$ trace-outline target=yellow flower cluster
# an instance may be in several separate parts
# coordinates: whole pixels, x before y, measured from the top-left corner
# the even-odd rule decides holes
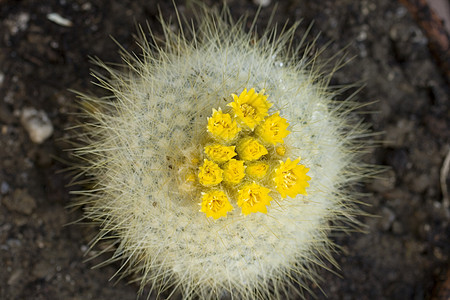
[[[227,105],[231,107],[231,111],[225,112],[213,109],[212,116],[208,118],[207,129],[209,136],[200,156],[204,156],[203,163],[196,168],[196,177],[189,176],[189,181],[195,181],[201,192],[201,210],[206,216],[216,219],[227,216],[234,208],[231,202],[236,203],[243,215],[260,212],[267,213],[267,207],[274,198],[295,197],[299,194],[306,195],[306,188],[309,184],[310,177],[305,174],[310,170],[300,163],[300,157],[293,161],[289,158],[284,162],[280,160],[288,151],[284,143],[284,138],[290,133],[287,129],[290,124],[276,112],[269,116],[269,110],[272,104],[267,101],[268,96],[264,94],[264,89],[259,93],[252,88],[251,90],[244,89],[239,96],[232,94],[233,102]]]

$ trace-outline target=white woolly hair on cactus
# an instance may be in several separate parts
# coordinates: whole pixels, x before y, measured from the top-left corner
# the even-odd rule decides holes
[[[326,73],[326,64],[318,65],[312,46],[291,47],[297,25],[279,32],[270,28],[258,39],[254,27],[245,32],[246,18],[233,22],[227,9],[220,12],[199,5],[194,27],[179,21],[179,32],[162,20],[164,40],[158,40],[153,33],[150,41],[140,36],[141,56],[123,52],[124,68],[119,70],[96,59],[97,64],[107,71],[108,76],[94,75],[101,87],[108,91],[109,95],[100,97],[79,93],[86,122],[82,124],[83,133],[77,136],[81,144],[73,153],[83,161],[78,179],[86,188],[78,192],[76,204],[84,207],[84,217],[99,225],[100,231],[92,246],[103,240],[114,240],[114,253],[108,262],[123,261],[117,276],[122,277],[132,274],[141,286],[140,293],[147,285],[155,294],[170,298],[181,292],[184,298],[230,298],[243,299],[284,298],[295,293],[303,297],[311,284],[318,284],[317,266],[326,267],[327,261],[336,264],[331,254],[336,248],[327,235],[334,230],[344,231],[361,227],[355,217],[361,214],[357,204],[359,195],[350,187],[372,171],[359,160],[367,127],[351,116],[358,104],[350,99],[335,101],[336,92],[328,84],[333,71]]]

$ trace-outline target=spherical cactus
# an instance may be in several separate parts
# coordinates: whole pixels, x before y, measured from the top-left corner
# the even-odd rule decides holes
[[[80,94],[82,106],[90,121],[83,124],[82,145],[74,151],[85,163],[82,167],[83,174],[91,183],[78,194],[87,218],[100,225],[101,231],[97,240],[115,238],[117,247],[110,261],[123,260],[122,274],[134,274],[142,287],[149,286],[154,291],[180,291],[185,298],[214,298],[231,297],[239,299],[279,298],[294,291],[309,290],[308,283],[317,281],[315,269],[326,260],[332,260],[330,253],[333,245],[327,237],[332,228],[344,230],[343,222],[355,224],[354,216],[359,214],[352,195],[346,187],[366,174],[366,170],[357,160],[361,143],[357,141],[366,131],[364,127],[350,119],[350,113],[356,106],[348,101],[336,103],[327,83],[331,75],[313,67],[316,57],[310,59],[289,47],[295,28],[279,33],[274,30],[267,31],[260,39],[253,30],[245,33],[243,21],[230,24],[227,12],[217,13],[203,8],[195,20],[196,28],[188,39],[182,30],[177,34],[163,21],[165,42],[141,40],[143,56],[123,54],[128,67],[124,70],[118,70],[97,61],[110,75],[109,79],[96,78],[111,95],[102,98]]]

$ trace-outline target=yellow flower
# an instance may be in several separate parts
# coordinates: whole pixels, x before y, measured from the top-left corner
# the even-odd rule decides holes
[[[254,162],[256,163],[249,164],[246,169],[246,171],[247,175],[251,177],[256,179],[260,179],[264,177],[267,173],[269,166],[267,163],[261,162]]]
[[[218,111],[213,108],[213,113],[211,117],[208,118],[207,130],[211,133],[214,138],[218,140],[222,140],[226,142],[233,140],[241,129],[237,126],[237,122],[233,119],[232,119],[230,114],[224,113],[219,109]]]
[[[240,208],[241,206],[242,214],[247,215],[251,213],[261,212],[263,213],[267,213],[267,209],[266,206],[269,206],[272,199],[268,194],[271,190],[255,183],[250,184],[246,184],[243,188],[238,191],[238,198],[237,203]]]
[[[286,147],[285,147],[282,145],[278,146],[277,145],[276,150],[275,148],[277,154],[281,156],[284,156],[286,153]]]
[[[228,183],[236,184],[240,182],[245,176],[245,169],[244,162],[239,160],[233,159],[231,159],[224,167],[223,171],[224,171],[223,175],[225,183],[226,182],[230,182]]]
[[[203,164],[199,169],[198,177],[201,184],[205,186],[214,186],[220,183],[223,179],[223,170],[215,163],[206,159],[205,159]]]
[[[306,173],[310,170],[303,165],[299,165],[300,157],[292,162],[289,157],[285,162],[281,162],[279,167],[275,171],[274,180],[276,185],[276,189],[280,194],[282,198],[286,198],[286,196],[293,198],[298,194],[307,195],[305,188],[309,186],[309,184],[307,181],[311,179]]]
[[[232,94],[234,101],[228,105],[232,107],[236,117],[237,117],[240,122],[247,126],[252,130],[268,115],[268,109],[273,105],[266,100],[268,96],[262,95],[264,94],[264,90],[261,91],[261,93],[256,93],[253,87],[248,93],[246,88],[239,96]]]
[[[284,143],[283,139],[291,132],[286,129],[289,125],[286,119],[279,116],[279,111],[265,119],[263,123],[259,125],[256,129],[256,133],[266,142],[274,145],[278,143]]]
[[[250,137],[247,137],[241,140],[240,140],[237,146],[237,151],[241,159],[247,161],[253,161],[258,159],[262,156],[267,154],[268,152],[266,148],[259,142],[254,138]]]
[[[218,144],[215,144],[207,146],[204,149],[207,156],[214,161],[218,163],[222,163],[228,161],[233,157],[237,155],[235,151],[235,146],[225,146]]]
[[[207,217],[212,217],[215,219],[222,217],[226,217],[228,212],[233,210],[233,206],[229,202],[228,198],[224,192],[220,190],[214,190],[203,194],[202,198],[201,209],[200,211],[205,213]]]

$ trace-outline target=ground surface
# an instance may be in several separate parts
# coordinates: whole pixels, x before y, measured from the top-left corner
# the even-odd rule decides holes
[[[92,91],[88,55],[100,57],[104,61],[119,62],[118,48],[108,36],[111,35],[128,50],[138,50],[132,38],[136,23],[143,23],[147,20],[157,34],[158,3],[164,16],[173,16],[173,7],[165,1],[123,0],[75,1],[16,1],[0,0],[0,231],[0,299],[135,299],[137,287],[122,281],[116,284],[108,280],[118,268],[118,264],[91,270],[101,259],[85,262],[83,254],[96,229],[79,225],[64,226],[80,217],[80,211],[70,213],[65,207],[70,204],[68,185],[70,178],[60,172],[65,166],[67,144],[62,138],[68,135],[64,129],[74,124],[74,96],[68,89]],[[380,217],[363,219],[368,226],[368,233],[333,237],[345,252],[337,257],[342,269],[337,271],[341,277],[326,271],[320,272],[325,280],[321,287],[330,299],[429,299],[438,282],[444,279],[449,264],[450,242],[449,220],[442,207],[442,195],[439,182],[440,170],[450,146],[449,88],[427,47],[427,38],[402,6],[391,0],[332,0],[322,1],[290,0],[280,1],[275,19],[280,22],[304,19],[304,25],[296,37],[299,41],[302,32],[311,21],[315,22],[312,36],[320,31],[319,47],[332,39],[327,56],[347,46],[349,55],[357,57],[336,73],[332,84],[346,84],[361,80],[367,85],[358,95],[362,104],[377,100],[369,109],[379,112],[366,118],[375,131],[385,132],[383,136],[374,138],[374,143],[382,144],[367,157],[369,162],[391,166],[384,175],[363,187],[374,195],[366,200],[371,206],[364,209]],[[32,142],[20,118],[25,106],[45,111],[54,127],[53,135],[40,145]],[[253,14],[257,7],[250,1],[229,1],[232,12],[235,17],[246,11]],[[71,28],[48,20],[48,13],[56,13],[72,22]],[[259,26],[264,27],[273,8],[273,4],[262,10]],[[326,298],[317,288],[313,287],[320,300]],[[182,12],[184,2],[179,2]]]

